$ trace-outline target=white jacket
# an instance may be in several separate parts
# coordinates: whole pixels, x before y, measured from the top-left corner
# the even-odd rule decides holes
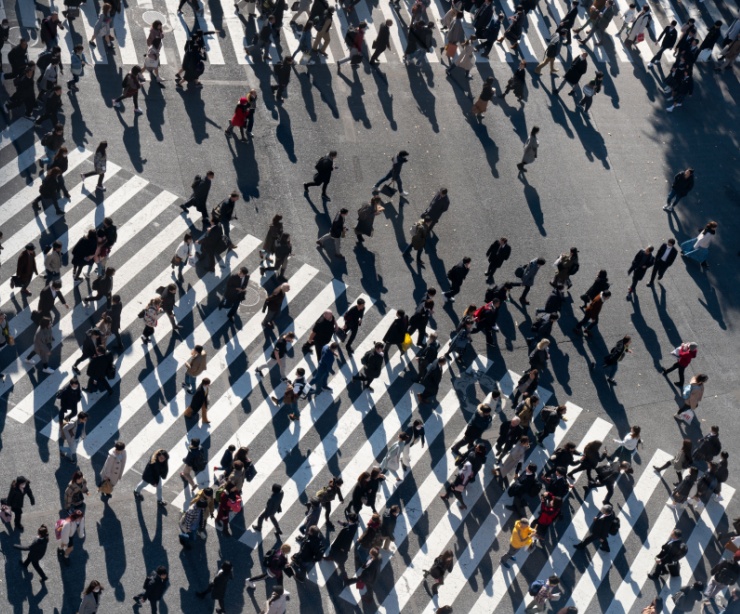
[[[261,614],[285,614],[287,609],[287,600],[290,594],[290,593],[286,591],[278,598],[274,602],[270,603],[269,599],[266,601],[265,606],[261,612]]]
[[[84,516],[78,521],[71,521],[65,522],[61,532],[61,536],[59,542],[59,547],[66,548],[70,539],[74,536],[76,531],[78,537],[83,538],[85,537],[85,518]]]

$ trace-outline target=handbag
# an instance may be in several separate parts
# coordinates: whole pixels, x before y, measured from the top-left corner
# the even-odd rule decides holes
[[[98,492],[105,495],[111,495],[113,491],[113,487],[109,479],[104,479],[98,488]]]
[[[671,355],[678,357],[679,355],[680,346],[671,351]]]
[[[635,43],[640,43],[644,41],[645,40],[645,36],[643,32],[641,32],[637,35]]]
[[[451,59],[456,55],[457,51],[457,44],[455,43],[449,43],[446,45],[445,52],[447,56],[447,57]]]
[[[176,266],[182,263],[182,259],[178,256],[176,255],[172,257],[171,264],[175,266]]]

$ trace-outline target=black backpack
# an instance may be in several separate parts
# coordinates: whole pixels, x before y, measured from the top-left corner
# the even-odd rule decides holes
[[[192,469],[196,472],[199,473],[205,470],[207,466],[207,462],[204,454],[201,450],[197,455],[194,456]]]
[[[350,48],[354,46],[355,36],[357,32],[356,28],[350,27],[347,31],[345,35],[345,41],[346,45]]]
[[[615,517],[611,524],[609,528],[609,535],[613,536],[618,534],[621,526],[621,523],[618,517]]]
[[[201,176],[202,175],[197,174],[194,178],[193,182],[191,185],[191,189],[194,190],[201,184],[203,180]]]

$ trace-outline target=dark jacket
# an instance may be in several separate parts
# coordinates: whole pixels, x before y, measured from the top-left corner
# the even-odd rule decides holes
[[[72,250],[72,264],[75,266],[82,266],[89,263],[85,258],[94,255],[97,247],[97,241],[95,237],[89,239],[85,235],[76,243]]]
[[[710,433],[699,440],[693,454],[694,460],[700,460],[709,461],[719,454],[722,448],[722,447],[719,437]]]
[[[105,352],[105,354],[93,356],[88,363],[87,374],[91,379],[98,381],[104,380],[108,371],[113,365],[113,357],[111,353]]]
[[[372,46],[376,51],[381,52],[385,51],[389,47],[390,41],[390,28],[383,22],[380,26],[375,40]]]
[[[499,429],[499,435],[497,441],[497,445],[503,446],[508,441],[517,441],[525,434],[525,430],[520,424],[512,427],[511,420],[503,421]]]
[[[148,601],[153,602],[159,601],[163,596],[168,583],[168,579],[162,580],[156,572],[152,572],[147,579],[144,586],[144,593]]]
[[[613,365],[622,360],[628,348],[627,348],[623,339],[620,339],[610,351],[609,355],[603,360],[606,365]]]
[[[359,525],[357,522],[353,523],[339,521],[343,525],[331,545],[330,552],[332,556],[336,556],[337,553],[342,553],[347,554],[351,549],[354,542],[354,538],[357,532]]]
[[[204,405],[207,409],[209,405],[208,395],[204,387],[200,385],[191,399],[189,406],[196,412],[200,410]]]
[[[574,59],[569,68],[564,75],[564,79],[571,85],[576,85],[584,74],[588,71],[588,60],[583,58],[579,55]]]
[[[600,514],[594,518],[589,528],[589,533],[599,539],[604,539],[608,538],[610,529],[615,519],[615,515],[612,513],[608,515]]]
[[[494,89],[492,83],[485,82],[481,91],[480,100],[488,102],[491,101],[494,95]]]
[[[278,286],[265,300],[263,307],[263,311],[267,310],[272,311],[280,311],[283,301],[285,297],[285,292],[282,288],[282,286]]]
[[[591,301],[602,292],[609,289],[610,285],[607,277],[601,277],[597,276],[596,280],[593,283],[584,294],[581,298],[585,302],[589,302]]]
[[[6,498],[8,506],[12,509],[23,509],[24,505],[24,498],[27,496],[32,505],[35,505],[35,499],[30,486],[30,482],[26,482],[25,489],[22,491],[18,486],[12,487],[12,485]]]
[[[424,386],[424,391],[423,396],[428,397],[437,393],[442,377],[442,367],[438,364],[434,364],[425,373],[420,383]]]
[[[39,295],[38,311],[42,313],[48,313],[52,311],[55,299],[58,298],[62,304],[66,305],[66,302],[60,290],[55,291],[55,296],[52,292],[52,289],[50,285],[46,285],[41,291]]]
[[[546,302],[544,309],[546,313],[557,313],[561,310],[564,299],[564,294],[556,289],[552,290]]]
[[[564,28],[571,29],[575,23],[575,21],[578,15],[578,7],[571,7],[565,15],[561,21],[559,25],[560,28]]]
[[[192,196],[197,202],[205,204],[207,200],[211,186],[211,180],[207,177],[202,179],[197,183],[193,183],[193,191]]]
[[[245,292],[239,291],[242,289],[246,289],[249,281],[249,276],[242,278],[238,273],[230,276],[226,286],[224,298],[230,302],[240,302],[245,297]]]
[[[45,555],[48,544],[48,537],[41,537],[37,536],[29,546],[14,545],[19,550],[29,552],[28,557],[30,561],[40,561]]]
[[[33,275],[38,273],[34,256],[25,249],[19,256],[17,264],[16,273],[17,277],[19,277],[21,281],[28,282],[32,279]]]
[[[330,236],[334,238],[341,238],[345,227],[345,221],[344,217],[341,213],[337,213],[334,218],[331,225],[330,230]]]
[[[365,311],[360,311],[356,304],[344,314],[344,322],[345,326],[349,329],[358,328],[364,315]]]
[[[390,512],[390,509],[388,509],[383,513],[382,520],[380,530],[381,535],[385,538],[389,538],[393,540],[398,517]]]
[[[483,432],[491,426],[493,419],[491,413],[486,414],[478,411],[476,411],[469,421],[465,431],[465,439],[474,441],[482,436]]]
[[[740,563],[733,561],[729,561],[725,560],[720,562],[711,569],[711,574],[718,583],[728,586],[734,585],[740,577]]]
[[[703,41],[699,46],[700,50],[708,49],[712,49],[716,44],[722,35],[719,27],[712,26],[708,31]]]
[[[29,60],[28,53],[28,49],[23,49],[19,43],[11,49],[8,54],[8,61],[12,68],[14,73],[21,72],[23,71]]]
[[[675,191],[676,195],[682,197],[687,195],[694,187],[694,175],[693,173],[687,178],[682,170],[675,175],[672,185],[672,190]]]
[[[574,453],[564,447],[559,447],[553,452],[554,459],[549,460],[551,461],[553,467],[562,467],[566,469],[570,466],[577,464],[577,462],[574,457]],[[553,409],[551,408],[543,408],[546,409]]]
[[[275,67],[274,72],[277,83],[284,86],[289,83],[292,71],[292,64],[280,61]]]
[[[509,259],[511,252],[511,246],[507,243],[502,246],[500,242],[497,240],[491,244],[486,253],[489,262],[497,268],[501,266],[505,261]]]
[[[469,268],[464,265],[462,261],[452,267],[447,273],[447,277],[451,284],[456,285],[461,285],[467,276],[469,272]]]
[[[681,540],[675,540],[666,543],[662,546],[660,551],[655,558],[660,559],[660,564],[667,565],[680,561],[686,554],[686,544]]]
[[[489,3],[487,4],[484,2],[475,12],[473,20],[473,25],[475,29],[475,33],[478,38],[486,38],[486,30],[489,23],[494,16],[493,4]]]
[[[313,535],[307,533],[306,538],[302,543],[299,551],[296,556],[300,563],[319,562],[323,557],[323,537],[321,533]]]
[[[218,216],[217,216],[220,221],[230,221],[234,217],[234,213],[235,203],[230,199],[232,198],[228,198],[223,201],[217,206],[218,210]]]
[[[327,156],[322,157],[315,165],[316,173],[316,181],[329,181],[331,177],[334,166],[334,162],[331,157]]]
[[[439,221],[444,213],[449,209],[450,204],[449,195],[443,195],[438,192],[433,198],[428,206],[421,216],[424,217],[428,216],[435,223]]]
[[[365,374],[370,377],[375,378],[380,376],[385,361],[383,354],[379,353],[372,349],[365,353],[362,358],[361,361],[364,367]]]
[[[121,325],[121,314],[123,305],[120,301],[119,303],[111,304],[109,308],[105,313],[111,317],[111,330],[116,331],[120,329]]]
[[[377,579],[383,562],[382,558],[379,556],[373,559],[372,556],[363,566],[358,576],[359,579],[364,582],[368,588],[372,589]]]
[[[545,406],[539,414],[543,424],[543,431],[546,433],[551,434],[555,432],[560,423],[561,419],[560,415],[555,407]]]
[[[199,447],[195,448],[189,448],[186,456],[183,460],[183,464],[193,468],[197,466],[200,462],[200,458],[204,457],[204,451]]]
[[[282,511],[281,503],[284,497],[284,493],[281,489],[281,491],[276,493],[272,493],[265,505],[264,515],[269,516],[273,515]]]
[[[148,462],[142,474],[142,479],[151,485],[155,487],[160,480],[163,480],[168,476],[168,460],[161,462],[156,460],[153,462]]]
[[[536,369],[540,372],[547,366],[549,356],[546,349],[539,349],[535,348],[529,355],[529,361],[530,367]]]
[[[79,386],[74,390],[69,383],[65,388],[58,392],[56,397],[60,399],[60,405],[62,410],[75,409],[81,400],[81,387]]]
[[[227,572],[223,570],[219,570],[211,583],[211,595],[214,600],[224,599],[228,583],[233,577],[233,572],[231,571]]]
[[[663,243],[659,248],[656,257],[656,265],[665,266],[666,269],[671,266],[675,260],[678,250],[675,246],[670,247],[667,243]],[[667,249],[671,248],[671,252],[666,260],[664,262],[662,259]]]
[[[314,334],[314,344],[323,349],[323,346],[329,343],[335,331],[336,325],[336,320],[333,316],[329,321],[322,315],[313,326],[312,331]]]
[[[548,44],[546,49],[545,54],[547,58],[556,58],[560,53],[562,47],[562,43],[560,35],[556,31],[552,36]]]
[[[664,29],[656,41],[661,43],[661,48],[665,49],[669,49],[673,47],[677,41],[678,33],[677,29],[671,25],[667,25]]]
[[[385,334],[383,340],[386,344],[393,345],[397,345],[403,343],[408,327],[408,317],[404,315],[403,317],[397,317],[392,323]]]

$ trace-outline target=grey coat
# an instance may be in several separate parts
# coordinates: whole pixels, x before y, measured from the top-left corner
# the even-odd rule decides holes
[[[525,267],[524,274],[521,279],[522,286],[533,286],[535,278],[541,266],[537,263],[537,259],[535,258]]]
[[[524,149],[522,162],[528,164],[532,164],[537,157],[537,152],[539,144],[537,137],[530,135],[524,145]]]
[[[462,20],[460,19],[455,19],[452,23],[448,31],[447,36],[447,43],[461,44],[466,38]]]
[[[527,449],[519,443],[514,445],[509,454],[500,466],[499,470],[502,477],[506,477],[514,471],[519,463],[523,461]]]
[[[34,338],[34,350],[40,358],[42,363],[47,363],[51,353],[51,346],[53,342],[53,332],[51,328],[39,328]]]

